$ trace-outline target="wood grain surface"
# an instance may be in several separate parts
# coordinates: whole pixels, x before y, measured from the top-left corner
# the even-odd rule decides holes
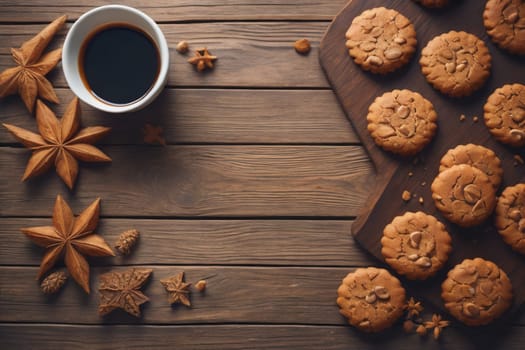
[[[522,256],[512,251],[499,236],[490,219],[482,225],[468,230],[448,223],[436,209],[431,198],[430,184],[438,173],[440,159],[449,149],[461,144],[473,143],[483,145],[495,151],[501,160],[504,173],[501,189],[525,181],[525,171],[523,165],[515,165],[514,154],[524,155],[525,150],[506,147],[494,140],[483,123],[483,108],[488,96],[497,88],[509,83],[525,81],[524,59],[510,56],[494,46],[488,39],[481,21],[484,6],[483,2],[463,1],[442,12],[425,11],[413,2],[372,0],[367,2],[356,1],[349,4],[336,18],[329,28],[321,44],[320,55],[321,62],[347,115],[381,175],[362,215],[358,217],[352,228],[352,232],[363,247],[382,261],[380,241],[383,229],[393,218],[406,212],[422,210],[435,216],[447,226],[447,230],[451,233],[453,250],[444,270],[448,270],[465,259],[479,256],[493,261],[506,271],[514,286],[514,303],[511,311],[518,311],[525,300],[525,290],[519,287],[525,284],[525,262]],[[352,62],[342,40],[351,20],[366,9],[384,5],[392,6],[412,20],[418,35],[418,49],[413,60],[404,68],[394,74],[378,77],[364,72]],[[470,32],[485,40],[492,54],[492,75],[483,88],[467,98],[455,99],[447,97],[434,90],[425,80],[418,63],[421,48],[433,37],[453,29]],[[375,145],[367,130],[366,116],[370,103],[384,92],[406,88],[419,92],[433,103],[438,115],[438,133],[431,143],[416,158],[402,159],[385,152]],[[445,277],[443,272],[431,279],[420,283],[410,283],[413,292],[443,308],[440,285]],[[400,198],[404,189],[416,196],[408,204]],[[463,123],[458,117],[463,114],[469,117]],[[473,121],[473,116],[479,116],[480,122]],[[419,204],[420,196],[424,202]]]
[[[77,186],[71,193],[52,170],[41,177],[23,183],[19,182],[30,153],[0,128],[0,296],[0,349],[334,349],[479,349],[488,348],[521,349],[525,338],[525,316],[519,312],[496,329],[465,329],[454,322],[439,341],[403,333],[401,322],[380,335],[365,335],[348,326],[335,305],[336,289],[344,275],[358,267],[381,264],[351,237],[351,227],[379,181],[375,174],[389,174],[375,168],[359,135],[349,123],[318,62],[320,41],[330,22],[348,0],[124,0],[118,2],[139,8],[159,22],[169,42],[171,63],[167,88],[153,104],[141,111],[117,117],[96,111],[82,103],[82,125],[109,125],[113,131],[98,144],[113,158],[112,164],[81,164]],[[50,225],[53,204],[58,193],[64,196],[76,214],[98,197],[102,198],[101,219],[96,231],[112,246],[120,232],[134,227],[142,233],[138,245],[130,257],[90,258],[92,295],[86,295],[71,278],[59,294],[48,298],[40,292],[35,277],[44,252],[20,232],[21,227]],[[49,47],[60,47],[71,24],[89,8],[112,3],[108,0],[0,0],[0,72],[13,65],[9,50],[31,37],[50,21],[66,12],[69,21]],[[143,318],[136,319],[119,311],[105,318],[97,317],[99,274],[134,267],[150,267],[155,271],[143,290],[152,300],[143,307]],[[184,270],[189,283],[206,277],[209,285],[205,293],[191,292],[192,308],[168,306],[167,295],[158,280]],[[201,75],[186,61],[191,55],[180,55],[173,49],[179,40],[188,40],[191,50],[206,46],[219,58],[215,69]],[[0,100],[0,121],[36,131],[35,121],[16,95]],[[73,95],[66,85],[60,65],[48,75],[62,103],[49,106],[60,116]],[[162,127],[168,147],[144,144],[142,129],[146,123]],[[294,41],[308,37],[314,49],[303,57],[293,50]],[[401,9],[408,5],[398,0],[391,3]],[[436,309],[428,303],[426,318]]]

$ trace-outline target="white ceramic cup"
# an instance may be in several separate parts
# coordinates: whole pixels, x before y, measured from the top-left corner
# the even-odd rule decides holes
[[[166,83],[169,64],[169,51],[166,39],[157,24],[148,16],[142,12],[131,7],[120,5],[107,5],[92,9],[81,16],[72,26],[67,34],[63,47],[62,58],[62,66],[65,78],[71,90],[84,102],[100,110],[112,113],[121,113],[135,111],[147,106],[160,94]],[[98,28],[109,23],[124,23],[129,24],[142,30],[151,37],[159,50],[160,68],[157,78],[150,90],[141,98],[126,105],[114,105],[103,102],[94,96],[82,80],[79,68],[79,55],[82,44],[91,33]]]

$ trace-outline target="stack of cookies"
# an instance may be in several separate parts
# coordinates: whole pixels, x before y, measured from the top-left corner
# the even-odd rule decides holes
[[[439,172],[432,182],[431,191],[435,206],[447,221],[461,228],[471,228],[486,222],[494,213],[494,224],[504,241],[520,254],[525,254],[525,184],[510,185],[497,197],[503,174],[501,161],[494,151],[482,145],[464,144],[447,151],[441,159]],[[452,240],[445,225],[432,215],[419,211],[401,213],[384,228],[381,240],[381,252],[387,264],[398,274],[410,280],[424,280],[432,277],[445,266],[452,248]],[[436,133],[438,122],[437,114],[431,102],[419,93],[408,89],[396,89],[377,97],[369,107],[367,117],[368,131],[375,144],[384,150],[403,157],[416,155],[431,142]],[[486,325],[502,315],[511,306],[513,297],[511,281],[503,270],[493,262],[479,258],[465,260],[451,269],[442,285],[442,298],[446,309],[458,320],[469,326]],[[492,61],[489,50],[483,41],[474,35],[463,31],[451,31],[434,37],[421,51],[420,66],[425,79],[442,94],[456,98],[470,95],[482,87],[490,76]],[[395,10],[380,7],[367,10],[355,17],[346,33],[346,46],[355,63],[367,72],[384,75],[399,69],[408,63],[415,53],[417,41],[414,25],[403,15]],[[366,268],[348,274],[339,288],[337,303],[351,324],[363,331],[377,332],[393,324],[400,316],[405,292],[398,279],[384,269]],[[510,147],[525,147],[525,85],[516,83],[502,86],[491,93],[484,106],[484,121],[491,135],[500,142]],[[497,45],[511,53],[525,54],[525,2],[521,0],[488,0],[483,17],[485,27],[490,37]],[[432,8],[447,6],[448,0],[414,0],[424,6]]]

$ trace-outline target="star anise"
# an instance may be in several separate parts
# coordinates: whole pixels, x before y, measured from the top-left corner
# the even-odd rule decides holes
[[[407,314],[406,319],[411,319],[420,315],[420,314],[423,310],[424,309],[420,302],[416,302],[414,298],[412,296],[404,306],[403,307],[405,311],[406,309]]]
[[[450,325],[450,322],[446,320],[442,320],[441,316],[437,314],[433,314],[432,319],[433,320],[424,322],[424,327],[427,329],[433,329],[433,333],[434,339],[438,339],[443,329]]]
[[[163,131],[162,127],[158,126],[154,126],[151,124],[147,123],[144,125],[143,132],[144,136],[143,141],[148,144],[153,144],[157,143],[161,145],[166,146],[166,141],[162,135]]]
[[[213,56],[208,50],[207,48],[203,48],[195,51],[195,56],[189,59],[188,62],[193,65],[196,65],[198,71],[200,72],[206,69],[207,68],[212,69],[214,66],[213,61],[217,60],[217,56]]]
[[[170,304],[181,303],[189,307],[191,306],[189,296],[191,283],[186,283],[183,281],[184,277],[184,271],[178,274],[169,278],[160,280],[162,284],[166,289],[168,291],[169,295],[168,299]]]
[[[37,278],[40,279],[48,270],[54,266],[58,259],[64,256],[65,264],[70,274],[77,283],[88,293],[90,292],[89,281],[89,265],[83,255],[90,256],[114,256],[114,253],[102,237],[94,233],[94,231],[98,223],[100,207],[100,198],[97,199],[78,216],[74,217],[72,210],[60,195],[58,195],[55,204],[53,212],[53,226],[33,227],[20,229],[22,232],[38,245],[47,248],[46,252],[41,263]]]
[[[42,102],[37,100],[36,117],[38,129],[41,135],[29,131],[9,124],[3,124],[22,144],[34,152],[28,162],[22,181],[46,172],[54,163],[57,173],[69,188],[72,189],[76,180],[78,172],[78,160],[89,162],[110,162],[111,158],[95,147],[91,145],[110,131],[110,128],[98,126],[84,128],[77,133],[80,125],[80,106],[76,96],[67,107],[62,119],[58,120],[54,113]]]
[[[58,98],[51,84],[44,76],[53,69],[61,59],[62,48],[60,48],[47,53],[42,56],[44,50],[57,32],[61,29],[66,20],[67,16],[63,15],[55,20],[34,37],[25,43],[19,48],[12,48],[11,52],[13,59],[19,66],[7,69],[0,74],[0,98],[17,93],[18,92],[28,110],[29,110],[32,114],[37,96],[52,102],[59,103]]]
[[[100,316],[106,315],[118,308],[122,309],[135,317],[140,317],[141,311],[139,306],[149,301],[148,297],[140,291],[152,273],[152,269],[144,269],[134,268],[121,272],[109,272],[101,275],[99,288],[100,296],[100,302],[98,311]]]

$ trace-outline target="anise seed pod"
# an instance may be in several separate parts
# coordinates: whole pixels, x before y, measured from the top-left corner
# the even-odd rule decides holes
[[[66,273],[62,271],[58,271],[50,274],[42,281],[40,286],[43,293],[46,294],[53,294],[59,291],[64,285],[67,279]]]
[[[139,237],[139,232],[135,229],[131,229],[125,231],[120,234],[118,239],[115,245],[116,250],[123,255],[128,255],[137,242],[137,241]]]

